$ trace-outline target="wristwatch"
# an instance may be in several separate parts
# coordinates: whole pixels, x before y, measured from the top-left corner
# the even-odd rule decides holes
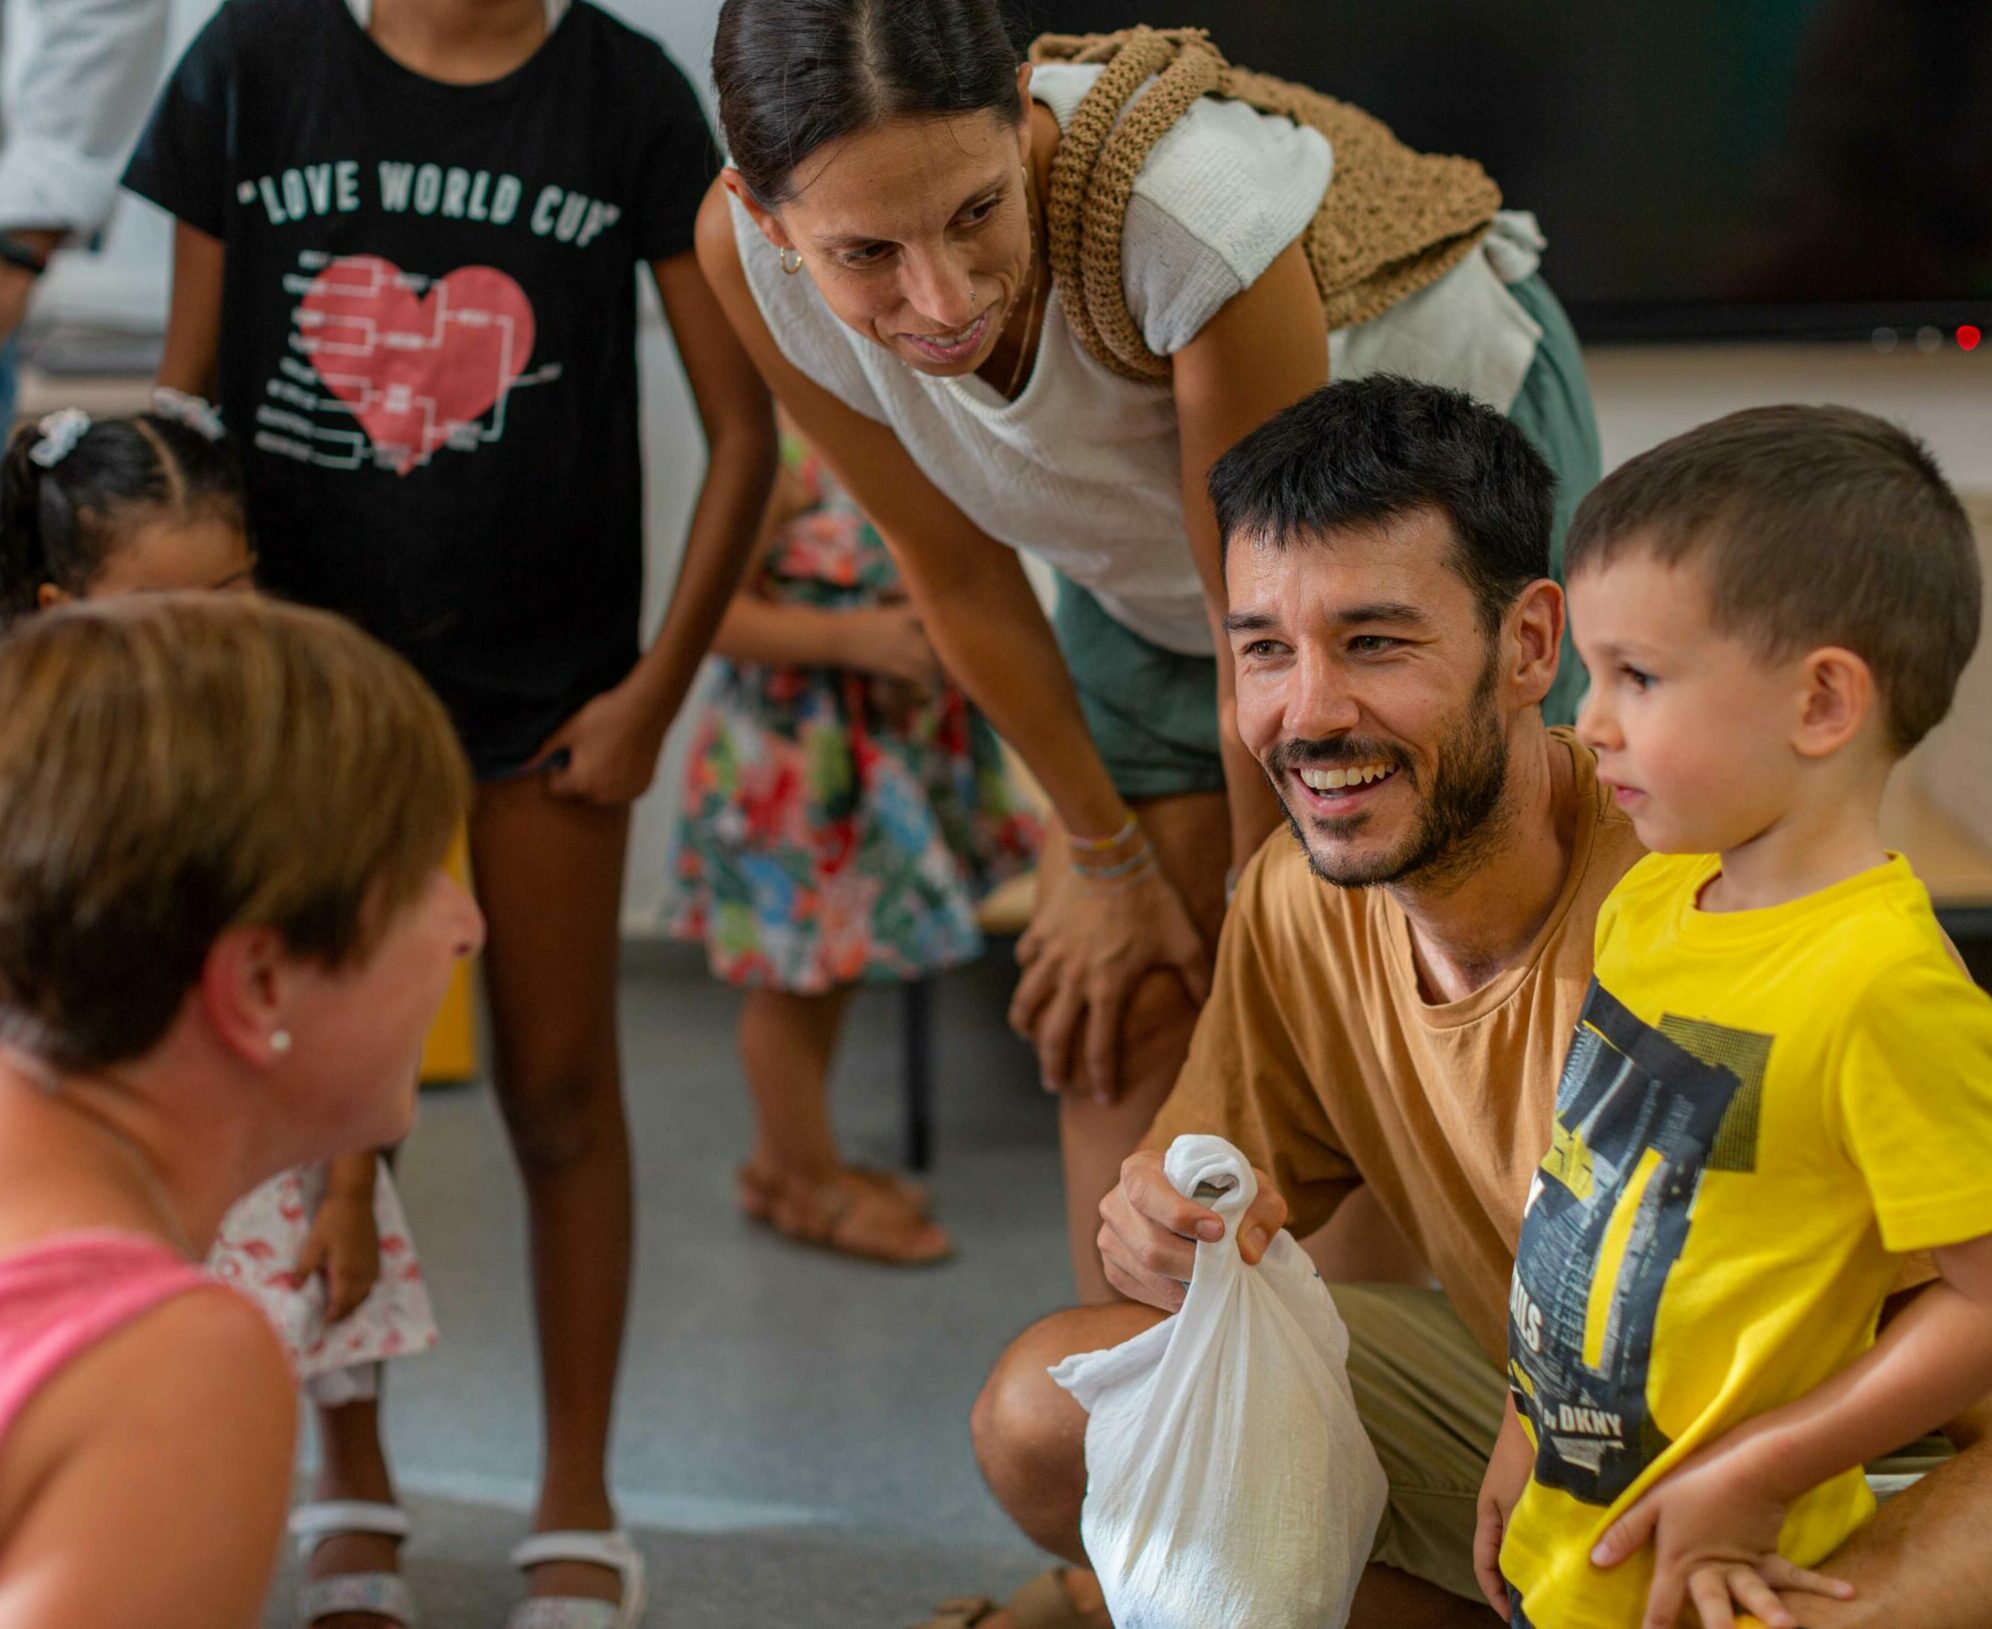
[[[37,277],[44,273],[48,266],[48,257],[25,241],[10,233],[0,233],[0,262],[22,269]]]

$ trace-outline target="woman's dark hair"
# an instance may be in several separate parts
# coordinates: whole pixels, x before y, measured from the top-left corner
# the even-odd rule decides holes
[[[45,468],[32,455],[48,438],[38,424],[26,424],[15,433],[0,464],[0,625],[36,609],[42,585],[51,584],[76,597],[84,594],[116,551],[128,526],[143,510],[242,517],[240,473],[230,445],[176,419],[149,413],[91,423],[60,458]]]
[[[1013,123],[1023,115],[1016,84],[1019,59],[995,0],[726,0],[719,15],[712,69],[730,158],[757,199],[770,208],[788,199],[794,169],[821,145],[894,117],[946,116],[987,110]]]

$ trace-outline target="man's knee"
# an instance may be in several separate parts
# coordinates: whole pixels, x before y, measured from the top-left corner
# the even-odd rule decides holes
[[[1086,1349],[1065,1337],[1060,1326],[1072,1315],[1059,1312],[1026,1330],[1000,1357],[974,1404],[970,1423],[975,1452],[986,1477],[1001,1496],[1006,1486],[1028,1487],[1076,1466],[1083,1478],[1084,1412],[1050,1377],[1048,1369],[1073,1351]]]
[[[1164,1315],[1152,1309],[1123,1303],[1058,1312],[1029,1327],[1000,1357],[972,1410],[971,1431],[978,1463],[997,1498],[1030,1535],[1044,1543],[1043,1529],[1070,1524],[1074,1533],[1085,1483],[1084,1440],[1087,1414],[1049,1375],[1049,1368],[1071,1355],[1115,1345],[1150,1327]]]

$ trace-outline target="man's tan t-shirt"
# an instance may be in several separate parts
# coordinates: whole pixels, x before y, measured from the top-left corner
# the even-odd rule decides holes
[[[1404,913],[1383,889],[1345,890],[1320,881],[1288,832],[1271,838],[1243,873],[1219,945],[1213,993],[1198,1022],[1188,1060],[1147,1141],[1160,1149],[1184,1132],[1219,1132],[1271,1175],[1292,1209],[1291,1229],[1302,1238],[1319,1226],[1346,1191],[1365,1182],[1432,1267],[1443,1290],[1497,1367],[1505,1365],[1507,1299],[1524,1198],[1550,1137],[1556,1085],[1593,969],[1595,919],[1606,895],[1643,852],[1633,829],[1598,785],[1592,755],[1562,730],[1553,739],[1574,760],[1577,810],[1569,875],[1523,962],[1464,1000],[1434,1005],[1421,998]]]

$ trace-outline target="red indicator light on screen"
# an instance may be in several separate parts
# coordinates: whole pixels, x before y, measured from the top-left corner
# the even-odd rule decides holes
[[[1981,330],[1975,325],[1962,325],[1956,330],[1955,339],[1960,349],[1968,352],[1977,348],[1982,338]]]

